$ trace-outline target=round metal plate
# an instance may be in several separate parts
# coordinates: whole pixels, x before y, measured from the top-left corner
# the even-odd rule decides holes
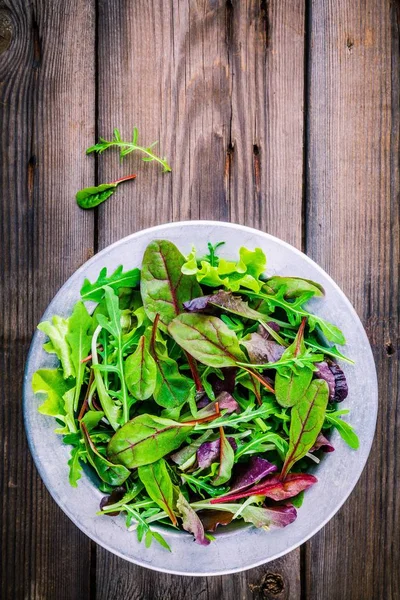
[[[288,527],[267,532],[250,527],[235,528],[216,534],[216,541],[206,548],[195,544],[191,535],[178,532],[163,532],[172,549],[172,554],[154,542],[149,550],[137,541],[135,532],[126,530],[123,517],[96,516],[102,493],[97,490],[85,474],[76,488],[70,487],[68,480],[69,447],[63,444],[61,437],[54,434],[55,421],[38,413],[37,409],[42,400],[34,396],[31,387],[32,375],[37,369],[55,365],[54,359],[41,349],[45,338],[38,330],[34,336],[27,362],[24,383],[24,418],[29,445],[38,470],[51,495],[66,514],[83,532],[100,545],[123,558],[145,567],[164,572],[187,575],[219,575],[245,570],[270,561],[291,551],[307,540],[326,524],[339,509],[352,491],[366,463],[373,439],[376,421],[378,399],[376,373],[371,349],[364,329],[353,307],[338,286],[316,263],[292,246],[270,235],[240,225],[210,221],[191,221],[163,225],[140,231],[117,242],[101,251],[74,273],[57,294],[44,314],[43,319],[50,319],[53,314],[68,316],[79,296],[79,291],[85,276],[94,281],[103,266],[112,271],[121,263],[126,270],[140,266],[145,246],[154,239],[167,239],[175,243],[183,253],[188,253],[193,243],[201,254],[207,252],[207,242],[226,241],[219,254],[230,259],[236,257],[240,246],[251,248],[261,247],[267,255],[269,275],[278,274],[312,279],[322,284],[326,292],[326,299],[314,301],[310,310],[340,326],[348,341],[343,351],[355,360],[355,366],[341,364],[347,378],[350,394],[340,408],[351,408],[350,419],[360,438],[360,448],[356,451],[350,449],[335,432],[332,438],[336,450],[325,457],[315,469],[319,482],[307,491],[296,521]]]

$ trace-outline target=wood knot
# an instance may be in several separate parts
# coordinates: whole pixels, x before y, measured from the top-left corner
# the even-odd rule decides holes
[[[4,53],[9,47],[11,43],[13,30],[12,22],[11,20],[9,11],[6,9],[0,9],[0,55]]]
[[[263,577],[259,585],[250,584],[249,586],[254,595],[256,593],[258,598],[262,598],[268,600],[273,600],[277,599],[281,595],[285,588],[284,578],[278,573],[267,572]]]
[[[348,36],[346,44],[348,52],[351,53],[354,45],[354,41],[349,37]]]
[[[392,356],[394,355],[396,351],[391,341],[390,341],[385,344],[385,348],[387,356]]]

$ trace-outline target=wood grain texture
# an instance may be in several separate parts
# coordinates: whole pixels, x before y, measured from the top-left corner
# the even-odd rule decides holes
[[[100,207],[98,219],[99,248],[140,228],[171,220],[190,218],[228,219],[267,229],[300,247],[302,209],[304,10],[302,2],[249,2],[199,1],[153,2],[99,2],[99,135],[110,135],[114,126],[119,126],[128,136],[133,125],[137,124],[148,142],[160,138],[162,150],[174,168],[171,174],[161,175],[156,164],[144,166],[137,157],[130,156],[122,168],[122,174],[139,170],[135,184],[121,187],[115,200]],[[133,566],[99,548],[97,552],[97,598],[200,598],[272,598],[279,600],[300,597],[300,551],[245,574],[212,578],[182,578],[155,573]],[[118,163],[117,156],[99,157],[99,181],[114,179]],[[276,202],[271,199],[280,191]]]
[[[90,542],[67,518],[50,497],[34,468],[28,451],[22,422],[21,389],[24,362],[31,335],[45,307],[59,287],[93,251],[93,216],[81,213],[74,201],[75,190],[92,179],[91,168],[80,151],[92,138],[94,123],[94,73],[93,69],[94,21],[93,3],[83,0],[65,3],[17,0],[0,4],[1,43],[0,48],[0,133],[1,155],[0,173],[2,196],[0,220],[0,319],[2,331],[0,355],[0,370],[2,397],[0,405],[1,468],[0,473],[1,553],[0,598],[65,599],[87,597],[89,593]]]
[[[399,386],[399,55],[399,4],[387,1],[369,0],[365,2],[331,2],[313,4],[311,16],[309,114],[308,143],[309,150],[307,222],[307,253],[332,275],[354,304],[366,327],[377,364],[380,395],[380,406],[376,436],[369,462],[354,492],[336,517],[307,544],[306,573],[306,598],[318,598],[362,600],[394,600],[400,598],[400,575],[397,567],[400,559],[400,501],[398,483],[400,475],[399,448],[400,419],[398,398]]]

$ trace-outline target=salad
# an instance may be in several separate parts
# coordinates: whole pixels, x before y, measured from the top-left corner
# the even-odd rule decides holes
[[[295,520],[306,489],[318,482],[312,471],[324,453],[334,451],[328,435],[333,427],[354,450],[358,447],[358,436],[342,416],[349,412],[336,406],[348,395],[346,378],[337,361],[353,362],[336,348],[346,342],[341,329],[307,310],[306,303],[311,297],[322,298],[325,292],[318,283],[296,277],[266,276],[266,257],[262,249],[239,248],[237,260],[230,261],[218,256],[222,243],[208,246],[208,255],[199,258],[194,247],[186,258],[170,240],[154,240],[146,247],[141,268],[125,271],[121,265],[110,275],[104,267],[94,283],[86,279],[69,319],[57,315],[37,326],[48,338],[43,348],[58,358],[58,367],[38,369],[32,379],[33,391],[45,398],[38,411],[57,419],[56,431],[70,449],[69,482],[75,488],[84,470],[103,494],[98,513],[103,518],[124,514],[127,524],[148,547],[153,540],[170,549],[156,524],[189,531],[199,545],[209,545],[216,529],[236,520],[265,529],[288,526]]]

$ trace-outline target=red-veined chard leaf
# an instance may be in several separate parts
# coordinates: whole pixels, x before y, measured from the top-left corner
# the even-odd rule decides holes
[[[183,303],[201,294],[201,289],[194,275],[184,275],[180,269],[186,260],[173,243],[166,240],[157,240],[152,242],[147,246],[143,258],[141,280],[141,292],[144,308],[152,323],[158,313],[160,317],[160,322],[165,327],[183,310]]]
[[[264,496],[276,501],[282,501],[293,497],[317,482],[317,479],[313,475],[297,473],[287,475],[286,479],[282,480],[280,475],[272,475],[268,476],[257,484],[247,489],[232,493],[226,494],[217,498],[210,499],[210,504],[220,504],[225,502],[229,502],[252,496]]]
[[[282,470],[282,478],[285,478],[292,467],[297,461],[304,457],[313,446],[321,429],[324,422],[329,393],[328,384],[323,380],[313,380],[299,402],[292,408],[289,435],[289,447]]]
[[[96,281],[92,283],[86,278],[81,289],[80,293],[83,300],[89,300],[99,302],[103,299],[105,293],[104,290],[105,286],[112,288],[116,292],[121,288],[135,288],[138,284],[140,280],[140,270],[136,268],[130,271],[123,272],[123,266],[118,266],[114,272],[108,275],[106,267],[102,268]]]
[[[204,527],[202,522],[197,514],[190,505],[182,494],[180,493],[177,500],[176,509],[182,520],[182,528],[194,535],[194,541],[200,545],[207,546],[210,542],[205,535],[204,531]]]
[[[244,361],[246,358],[241,350],[235,333],[228,328],[219,318],[195,313],[191,314],[188,313],[179,315],[169,324],[168,331],[175,341],[186,351],[196,359],[204,364],[218,368],[225,367],[236,366],[237,361]]]
[[[297,367],[295,372],[293,369],[287,368],[277,372],[275,379],[275,389],[276,399],[279,404],[284,407],[289,407],[293,406],[300,401],[305,391],[309,386],[313,377],[313,371],[309,366]],[[282,360],[295,358],[307,351],[304,342],[304,330],[306,321],[304,318],[295,339],[291,345],[285,350],[282,356]]]
[[[105,457],[100,454],[90,437],[89,433],[84,423],[81,421],[81,429],[87,452],[87,456],[89,461],[96,471],[102,481],[110,485],[115,486],[121,485],[130,475],[130,471],[124,466],[120,464],[114,464]]]
[[[220,437],[219,460],[219,466],[218,471],[216,477],[212,481],[212,483],[215,487],[221,485],[227,482],[231,477],[232,470],[234,463],[234,450],[230,441],[226,437],[224,432],[223,427],[220,427]]]
[[[178,448],[186,439],[193,426],[147,414],[143,414],[134,418],[119,429],[113,436],[108,444],[107,453],[109,459],[113,461],[124,465],[130,469],[153,463]]]
[[[138,400],[145,400],[151,397],[154,391],[156,385],[157,367],[155,362],[149,351],[148,343],[144,334],[140,339],[135,352],[126,358],[124,371],[125,379],[127,386],[132,395]]]
[[[78,206],[83,209],[90,209],[97,206],[109,198],[115,191],[119,184],[125,181],[131,180],[136,178],[136,175],[130,175],[113,182],[98,185],[84,188],[76,193],[76,199]]]
[[[138,467],[138,475],[146,490],[151,499],[163,510],[167,513],[174,525],[177,525],[177,520],[175,514],[176,503],[179,491],[177,487],[173,485],[165,460],[162,458],[150,464]]]

